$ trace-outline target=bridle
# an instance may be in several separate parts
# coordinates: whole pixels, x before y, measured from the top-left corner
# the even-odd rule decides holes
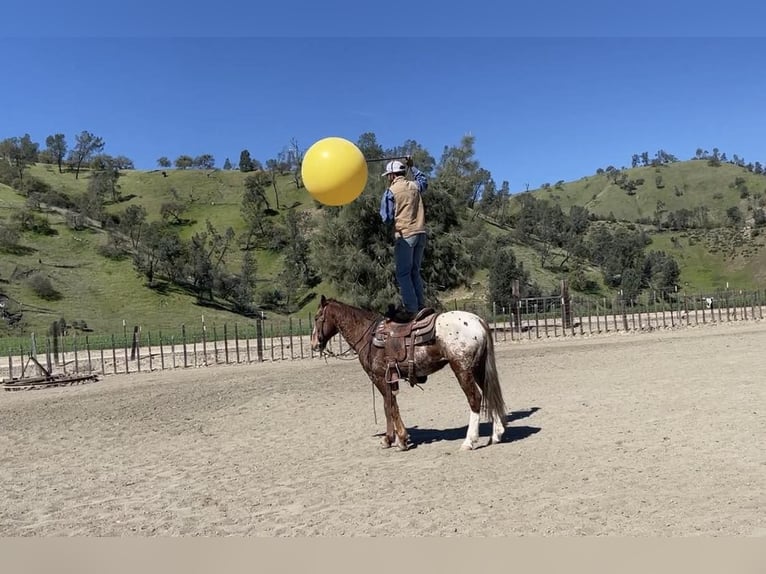
[[[326,307],[325,305],[315,319],[315,324],[314,328],[317,334],[317,339],[320,349],[319,351],[320,355],[329,355],[337,358],[341,358],[354,350],[359,355],[363,349],[371,344],[371,336],[362,348],[356,351],[356,346],[373,330],[377,327],[379,321],[373,321],[365,330],[355,343],[349,345],[348,349],[339,354],[336,354],[326,349],[326,345],[329,339],[325,336],[324,327]]]
[[[314,328],[317,334],[317,340],[319,344],[320,348],[320,354],[324,353],[327,340],[324,333],[324,307],[320,314],[315,320],[315,326]]]

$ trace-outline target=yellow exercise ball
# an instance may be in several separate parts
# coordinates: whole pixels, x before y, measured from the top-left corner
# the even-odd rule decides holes
[[[326,205],[333,206],[339,206],[347,204],[356,199],[362,192],[366,184],[368,175],[368,169],[366,161],[362,153],[356,145],[346,139],[338,137],[327,137],[316,142],[307,150],[303,158],[301,172],[304,186],[314,199]]]

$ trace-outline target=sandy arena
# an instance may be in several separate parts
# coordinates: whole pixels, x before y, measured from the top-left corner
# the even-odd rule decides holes
[[[3,485],[0,536],[148,536],[152,535],[341,536],[467,536],[574,535],[671,536],[722,535],[766,536],[766,322],[745,322],[670,331],[497,344],[496,357],[510,418],[504,444],[459,453],[468,420],[468,405],[448,367],[430,378],[422,390],[405,386],[400,394],[401,413],[416,446],[406,453],[378,447],[384,423],[381,397],[374,398],[378,422],[374,421],[371,387],[357,361],[315,359],[108,376],[95,383],[75,387],[0,393],[0,479]],[[489,439],[489,424],[483,423],[482,445]]]

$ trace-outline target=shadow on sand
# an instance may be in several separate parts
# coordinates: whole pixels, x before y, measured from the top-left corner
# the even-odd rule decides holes
[[[426,444],[444,441],[464,441],[468,427],[465,425],[460,427],[445,429],[420,428],[416,426],[408,428],[412,448],[422,444]],[[504,434],[502,444],[524,439],[540,431],[541,427],[527,426],[508,426]],[[529,409],[509,412],[507,416],[507,424],[529,417],[539,410],[539,407],[533,407]],[[480,424],[480,436],[491,436],[492,422],[485,422]]]

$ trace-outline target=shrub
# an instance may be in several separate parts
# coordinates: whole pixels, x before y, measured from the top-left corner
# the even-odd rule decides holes
[[[61,294],[54,288],[52,283],[49,278],[39,273],[35,273],[29,277],[28,284],[38,297],[47,300],[56,300],[61,298]]]

